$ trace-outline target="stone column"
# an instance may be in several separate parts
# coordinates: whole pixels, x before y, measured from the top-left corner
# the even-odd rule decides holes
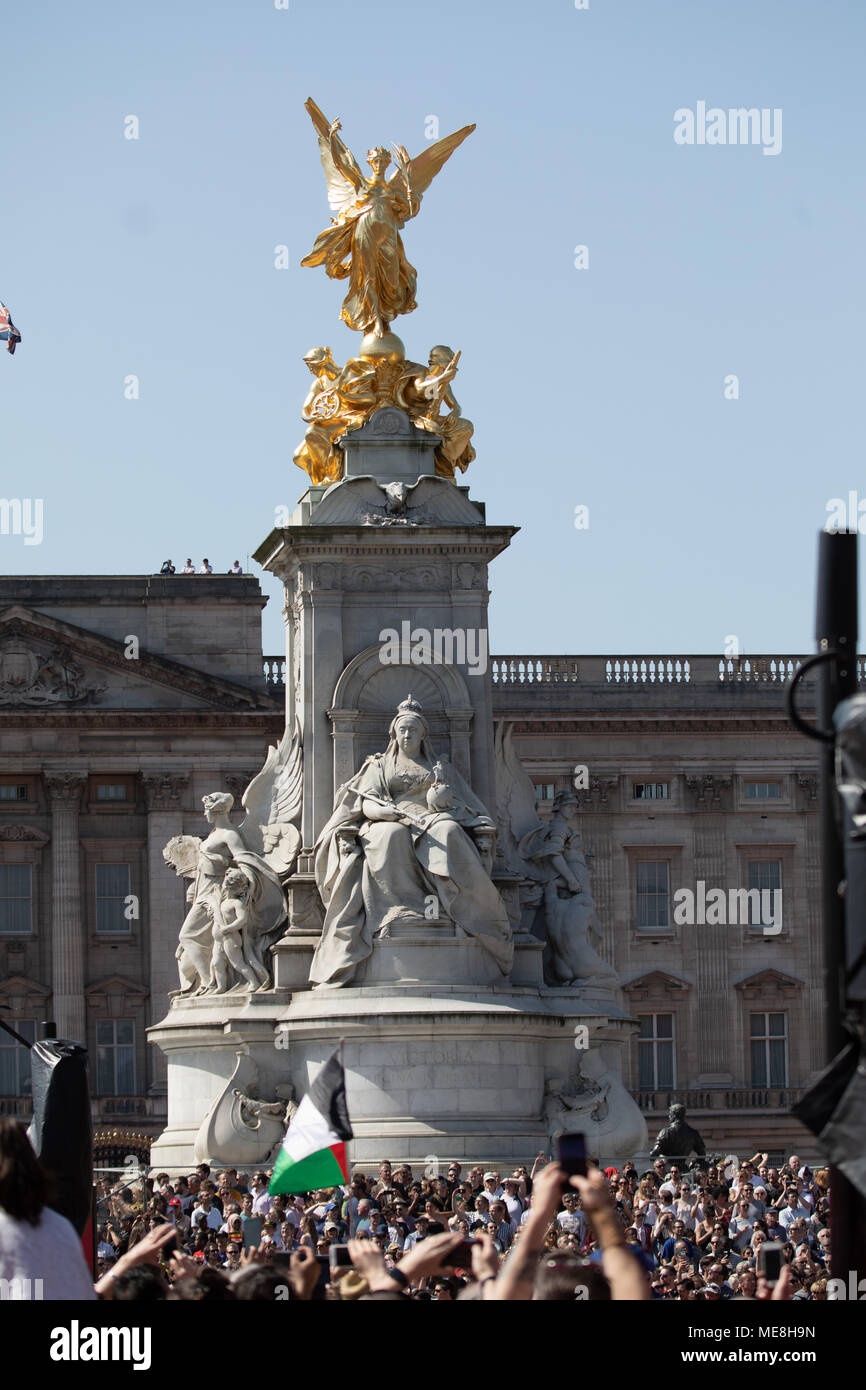
[[[178,934],[185,915],[185,894],[190,880],[177,877],[170,865],[165,862],[162,851],[172,837],[183,833],[183,811],[181,803],[189,782],[189,775],[172,772],[147,772],[142,775],[148,810],[148,912],[150,996],[148,1015],[150,1024],[159,1023],[166,1015],[169,1005],[168,991],[180,988],[175,954]],[[150,1094],[166,1094],[166,1056],[156,1048],[149,1048]]]
[[[46,773],[44,779],[52,810],[52,924],[51,929],[52,1011],[58,1035],[87,1045],[84,987],[84,965],[85,949],[81,905],[79,826],[79,804],[88,776],[79,772]]]

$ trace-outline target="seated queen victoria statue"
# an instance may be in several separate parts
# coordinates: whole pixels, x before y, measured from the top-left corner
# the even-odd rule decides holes
[[[390,726],[387,750],[368,757],[359,772],[338,790],[333,813],[316,843],[315,877],[325,909],[322,937],[313,958],[310,979],[316,986],[347,984],[372,951],[374,934],[386,938],[394,927],[430,927],[430,898],[439,903],[435,917],[446,917],[492,955],[504,976],[511,970],[513,949],[509,918],[484,861],[490,860],[495,826],[486,809],[457,771],[437,761],[431,749],[429,728],[416,701],[410,696],[400,704]]]

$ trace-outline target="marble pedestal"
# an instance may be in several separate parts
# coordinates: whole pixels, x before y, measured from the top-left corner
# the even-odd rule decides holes
[[[488,1165],[530,1161],[550,1143],[543,1111],[545,1082],[552,1075],[567,1077],[576,1070],[578,1029],[586,1028],[591,1049],[603,1049],[606,1067],[618,1076],[620,1048],[634,1027],[607,989],[545,988],[541,978],[542,943],[527,935],[515,939],[515,964],[509,981],[491,973],[476,943],[454,937],[453,928],[431,924],[431,928],[378,941],[357,982],[348,987],[312,989],[306,984],[316,933],[291,932],[275,946],[276,989],[260,994],[209,995],[175,1002],[166,1018],[149,1033],[167,1056],[169,1084],[168,1127],[152,1149],[152,1162],[168,1170],[187,1169],[196,1161],[195,1141],[208,1110],[229,1093],[240,1057],[261,1098],[271,1099],[277,1086],[291,1082],[299,1098],[333,1050],[342,1042],[350,1113],[355,1135],[350,1148],[350,1162],[369,1168],[385,1157],[423,1163],[471,1160]],[[206,1155],[211,1163],[265,1163],[274,1140],[252,1161],[248,1146]],[[598,1157],[617,1162],[633,1151],[627,1137],[625,1153],[617,1143]],[[474,977],[471,985],[452,982]]]

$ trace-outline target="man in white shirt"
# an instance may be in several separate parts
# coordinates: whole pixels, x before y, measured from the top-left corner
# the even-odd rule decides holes
[[[555,1221],[562,1231],[577,1234],[582,1245],[585,1239],[586,1231],[586,1220],[583,1212],[578,1207],[577,1193],[566,1191],[563,1195],[563,1209],[557,1214]]]
[[[223,1224],[222,1218],[218,1210],[213,1206],[210,1191],[205,1191],[199,1201],[199,1205],[192,1210],[191,1217],[192,1227],[197,1230],[203,1225],[217,1232]]]
[[[253,1195],[253,1214],[264,1217],[268,1214],[271,1204],[271,1200],[268,1190],[268,1183],[266,1175],[262,1172],[257,1172],[254,1177],[250,1189]]]
[[[238,560],[236,560],[233,565],[228,574],[237,575],[242,575],[243,571]]]
[[[204,558],[198,572],[201,575],[209,575],[213,573],[213,570],[207,558]]]
[[[182,574],[195,574],[195,569],[192,560],[188,557],[184,566],[181,571]]]

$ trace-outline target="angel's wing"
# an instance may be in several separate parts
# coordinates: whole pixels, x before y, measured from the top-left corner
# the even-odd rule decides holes
[[[453,152],[476,128],[475,124],[471,124],[432,144],[406,163],[400,162],[390,181],[390,185],[400,185],[405,196],[410,190],[414,195],[422,194],[430,185],[435,177]],[[407,189],[407,176],[409,185]]]
[[[317,131],[321,162],[325,174],[329,204],[333,211],[339,214],[356,198],[356,191],[364,182],[364,177],[351,152],[341,139],[337,137],[336,143],[347,167],[357,175],[357,182],[353,184],[335,164],[330,150],[330,124],[312,99],[308,97],[305,106]]]
[[[247,814],[239,829],[248,848],[265,858],[264,831],[271,826],[292,824],[299,818],[302,804],[303,772],[303,759],[300,727],[297,723],[291,736],[288,727],[279,744],[270,747],[263,767],[250,783],[243,795],[242,803]]]
[[[499,831],[499,850],[506,862],[516,871],[533,876],[533,867],[520,855],[519,844],[530,833],[544,828],[537,814],[534,787],[512,743],[511,724],[503,720],[497,722],[494,732],[494,756],[496,799],[496,818]]]

